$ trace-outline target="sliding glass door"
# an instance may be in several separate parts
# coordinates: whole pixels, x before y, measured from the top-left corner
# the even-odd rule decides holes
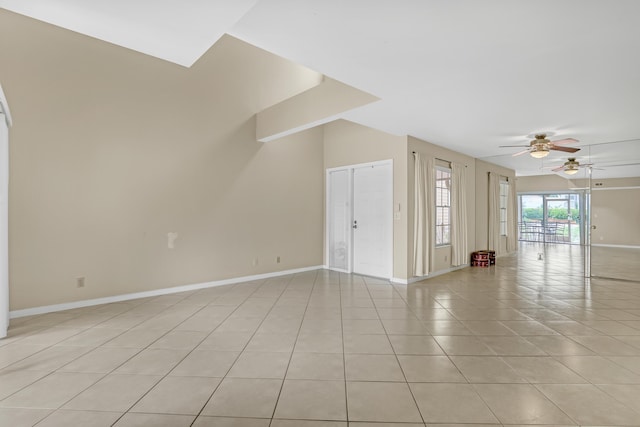
[[[584,196],[579,193],[566,193],[564,194],[522,194],[518,196],[519,202],[519,240],[532,242],[570,244],[583,244],[583,215],[580,214],[584,208]]]

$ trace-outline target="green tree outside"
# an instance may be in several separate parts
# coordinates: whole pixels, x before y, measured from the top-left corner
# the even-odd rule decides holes
[[[543,207],[537,208],[523,208],[523,221],[543,221]],[[551,219],[564,220],[568,220],[568,211],[564,208],[549,208],[548,211],[548,217]],[[579,214],[579,209],[571,209],[571,216],[573,220],[576,220]]]

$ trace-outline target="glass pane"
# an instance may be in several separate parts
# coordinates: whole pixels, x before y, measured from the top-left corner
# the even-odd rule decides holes
[[[521,195],[522,207],[522,222],[541,222],[543,218],[543,195]]]
[[[329,213],[331,215],[329,235],[329,267],[348,270],[348,237],[350,230],[350,224],[348,200],[348,170],[342,170],[340,171],[334,171],[329,173],[330,198],[329,202],[330,206]]]
[[[442,243],[450,243],[450,227],[448,226],[444,226],[442,229]]]

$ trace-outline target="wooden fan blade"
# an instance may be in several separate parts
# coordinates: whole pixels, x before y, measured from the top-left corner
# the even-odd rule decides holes
[[[580,150],[580,148],[568,147],[558,147],[553,145],[548,148],[551,150],[561,151],[565,152],[574,153]]]
[[[557,172],[562,170],[564,169],[564,165],[563,165],[550,169],[554,172]]]
[[[499,148],[516,147],[530,147],[530,145],[502,145],[504,146],[499,146]]]
[[[512,155],[513,157],[523,155],[521,154],[529,153],[530,150],[526,149],[528,150],[524,150],[520,152],[516,153]]]
[[[576,143],[580,142],[576,139],[572,138],[568,138],[559,140],[553,141],[550,142],[554,145],[560,145]]]

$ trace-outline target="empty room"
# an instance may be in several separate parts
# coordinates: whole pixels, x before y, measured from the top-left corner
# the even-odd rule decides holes
[[[640,2],[633,0],[353,0],[228,0],[193,2],[161,1],[0,0],[0,426],[87,426],[252,427],[640,426],[640,50]]]

